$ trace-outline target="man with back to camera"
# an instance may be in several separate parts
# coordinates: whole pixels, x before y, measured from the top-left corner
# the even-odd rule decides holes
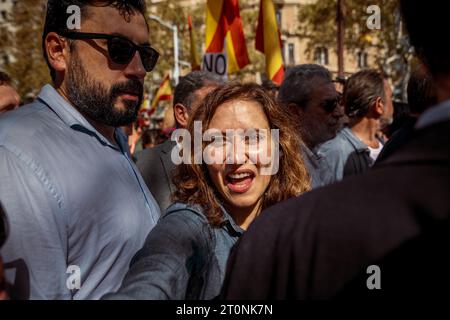
[[[448,251],[450,242],[450,111],[450,48],[445,41],[436,41],[433,35],[441,34],[447,27],[448,2],[431,0],[400,0],[403,16],[412,44],[432,75],[438,104],[427,109],[418,119],[413,136],[398,151],[366,173],[348,178],[334,185],[315,190],[300,197],[278,204],[264,212],[251,225],[230,257],[224,288],[224,297],[228,299],[316,299],[339,298],[409,298],[448,299],[450,282]]]
[[[24,262],[26,268],[17,276],[18,269],[6,270],[6,280],[21,279],[20,299],[95,299],[118,288],[133,256],[142,246],[147,235],[159,217],[159,208],[130,157],[126,137],[118,128],[134,121],[142,99],[144,78],[155,66],[159,54],[149,45],[149,32],[144,1],[73,1],[49,0],[43,36],[43,52],[51,72],[53,84],[44,86],[35,102],[5,115],[0,121],[0,198],[10,222],[10,235],[1,253],[5,263]],[[67,30],[68,7],[75,5],[81,9],[81,29]]]
[[[174,188],[171,180],[172,172],[175,166],[171,158],[172,150],[176,143],[170,139],[153,148],[143,150],[137,157],[137,165],[146,183],[159,205],[163,214],[171,202],[170,198]],[[213,74],[205,71],[194,71],[180,78],[180,82],[175,88],[173,104],[174,116],[177,129],[186,128],[190,116],[201,103],[206,95],[222,83],[221,79]]]
[[[437,101],[433,78],[432,77],[423,65],[419,65],[412,73],[407,85],[408,106],[409,114],[404,123],[397,131],[395,131],[386,143],[376,161],[375,165],[383,161],[400,148],[413,136],[415,123],[420,116],[429,107],[436,105]]]
[[[326,160],[336,181],[342,180],[346,176],[363,173],[373,165],[377,158],[383,147],[383,143],[377,138],[377,132],[383,129],[393,122],[393,117],[392,90],[386,78],[379,72],[375,70],[363,70],[353,75],[348,79],[344,88],[343,97],[343,103],[345,108],[345,112],[349,120],[348,125],[341,130],[335,138],[323,144],[320,148],[320,152]]]

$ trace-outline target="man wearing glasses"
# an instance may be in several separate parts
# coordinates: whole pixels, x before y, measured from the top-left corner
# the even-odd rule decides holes
[[[383,142],[379,140],[377,133],[393,122],[393,115],[392,90],[388,82],[381,73],[375,70],[365,70],[357,73],[350,77],[347,82],[344,91],[343,102],[345,106],[345,112],[348,117],[348,127],[343,128],[333,140],[329,141],[321,146],[320,151],[326,159],[332,171],[336,181],[342,180],[344,177],[365,172],[374,164],[383,147]]]
[[[27,267],[6,270],[7,282],[19,279],[23,298],[40,299],[95,299],[118,288],[133,256],[142,246],[147,235],[159,217],[159,208],[130,157],[126,137],[118,128],[135,121],[142,98],[144,78],[155,66],[159,53],[149,45],[149,29],[145,17],[145,1],[81,1],[49,0],[43,36],[43,52],[51,73],[53,84],[43,87],[36,102],[5,115],[0,121],[0,196],[10,224],[10,235],[1,253],[5,263],[18,261]],[[67,30],[68,8],[74,4],[81,9],[81,29]]]
[[[324,158],[319,151],[320,145],[329,140],[335,137],[341,125],[341,120],[344,114],[342,106],[340,104],[340,95],[336,90],[329,71],[325,68],[319,65],[311,64],[297,65],[289,70],[280,88],[278,97],[281,103],[288,108],[288,112],[292,115],[293,119],[297,123],[298,133],[304,144],[301,151],[309,173],[311,177],[312,187],[315,188],[329,184],[333,182],[333,176]]]

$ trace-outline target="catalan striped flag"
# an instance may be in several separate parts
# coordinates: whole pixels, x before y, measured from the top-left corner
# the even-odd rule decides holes
[[[151,109],[156,109],[160,101],[167,101],[172,99],[172,90],[170,82],[170,77],[168,74],[163,80],[160,85],[160,86],[155,95],[152,102]]]
[[[195,31],[193,27],[192,21],[192,17],[188,15],[188,21],[190,40],[190,58],[191,62],[192,70],[200,70],[200,58],[197,49],[197,39]]]
[[[275,7],[272,0],[260,0],[260,9],[256,37],[256,49],[266,55],[266,73],[269,79],[270,79],[275,83],[280,85],[282,83],[284,76],[284,67],[282,55],[280,34],[279,32],[275,10]]]
[[[246,42],[243,29],[242,20],[240,16],[239,4],[238,0],[207,0],[206,31],[206,53],[212,53],[223,52],[225,38],[227,46],[228,70],[230,74],[238,71],[250,63],[247,50]]]

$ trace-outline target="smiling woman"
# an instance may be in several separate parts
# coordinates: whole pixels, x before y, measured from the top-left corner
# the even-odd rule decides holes
[[[203,143],[202,148],[191,154],[192,161],[179,165],[173,178],[176,190],[173,196],[174,203],[150,233],[142,250],[137,253],[118,293],[106,297],[110,299],[212,299],[219,295],[225,272],[227,260],[231,249],[238,239],[262,210],[276,203],[301,194],[310,188],[308,175],[298,152],[300,148],[297,136],[288,117],[267,92],[257,84],[236,84],[224,85],[209,93],[190,119],[188,130],[192,137],[197,127],[194,123],[201,122],[202,134],[212,129],[215,133],[214,138]],[[268,151],[276,159],[274,151],[279,149],[278,170],[265,170],[275,164],[261,161],[261,150]],[[214,162],[195,163],[196,152],[216,153]],[[279,139],[275,139],[273,132],[279,132]],[[191,150],[195,149],[193,140]]]
[[[209,207],[205,213],[211,225],[217,227],[221,225],[223,218],[221,205],[232,215],[234,220],[245,229],[260,211],[278,202],[300,194],[309,188],[308,178],[302,160],[298,154],[299,142],[288,116],[268,94],[257,84],[229,84],[211,93],[193,116],[189,128],[189,132],[193,133],[195,121],[201,121],[203,130],[217,129],[223,132],[231,130],[253,130],[267,133],[267,137],[258,133],[257,139],[260,145],[265,146],[270,150],[273,145],[273,130],[279,130],[279,152],[277,161],[280,165],[275,175],[260,174],[265,166],[258,161],[251,161],[251,148],[247,146],[244,160],[238,158],[239,152],[229,152],[239,148],[234,138],[232,143],[228,143],[223,164],[206,165],[206,164],[180,166],[174,181],[177,190],[173,199],[180,202],[200,205]],[[242,173],[247,173],[247,177],[242,177]],[[229,159],[230,153],[234,159]],[[206,142],[203,147],[207,147]]]

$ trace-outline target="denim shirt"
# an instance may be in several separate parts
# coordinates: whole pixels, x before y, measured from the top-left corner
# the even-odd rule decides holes
[[[117,145],[112,144],[101,134],[71,105],[51,86],[46,85],[35,102],[0,116],[0,201],[5,209],[10,225],[10,234],[1,254],[6,265],[5,271],[8,282],[15,284],[14,293],[20,299],[98,299],[107,293],[118,289],[134,255],[142,246],[149,231],[160,217],[159,208],[130,157],[126,137],[120,130],[115,130]]]
[[[362,172],[373,164],[373,161],[370,157],[370,152],[368,147],[354,134],[350,128],[346,127],[339,131],[334,139],[328,141],[321,145],[318,152],[322,157],[326,159],[328,166],[331,172],[333,182],[342,180],[346,175],[356,173],[356,171]]]
[[[179,203],[175,203],[168,208],[166,213],[150,233],[143,248],[134,257],[129,271],[126,276],[119,291],[114,294],[107,295],[104,299],[138,299],[161,300],[165,299],[176,300],[202,300],[213,299],[219,295],[224,279],[228,257],[231,249],[243,232],[243,229],[236,225],[228,213],[222,208],[224,222],[221,227],[215,228],[211,227],[200,206],[191,206]]]
[[[323,155],[319,153],[320,146],[310,150],[306,145],[302,145],[301,152],[306,167],[311,180],[311,185],[312,189],[328,185],[335,181],[331,170],[327,161]]]

